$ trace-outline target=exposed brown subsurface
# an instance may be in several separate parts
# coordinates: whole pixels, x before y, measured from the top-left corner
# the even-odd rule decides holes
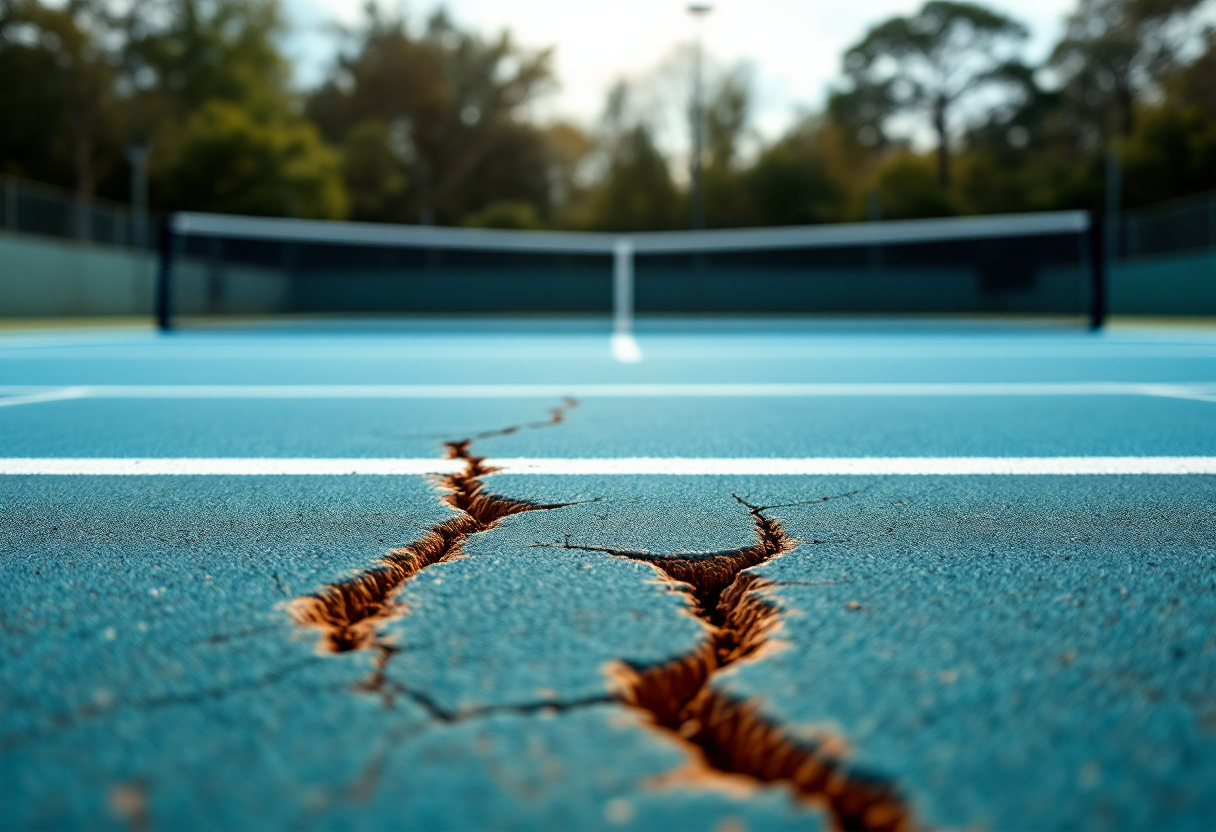
[[[609,670],[617,700],[645,712],[656,727],[684,744],[695,755],[692,769],[671,774],[718,784],[786,784],[803,798],[827,807],[838,829],[907,832],[914,828],[909,810],[889,783],[858,774],[842,765],[846,744],[830,735],[811,741],[793,737],[761,714],[753,703],[733,700],[709,686],[713,675],[738,662],[755,658],[774,643],[769,638],[780,625],[779,610],[762,595],[766,581],[748,570],[792,550],[798,543],[786,535],[781,522],[764,513],[775,507],[755,506],[736,496],[753,518],[757,539],[751,546],[705,555],[667,556],[592,546],[564,546],[601,552],[651,565],[673,589],[687,596],[690,612],[706,624],[706,637],[691,652],[662,665],[640,668],[617,662]],[[495,470],[470,450],[475,440],[559,424],[575,402],[567,400],[548,420],[489,432],[469,439],[444,443],[448,457],[465,463],[459,471],[439,479],[444,501],[458,512],[406,546],[391,551],[375,565],[353,577],[293,602],[290,608],[294,621],[322,632],[321,650],[335,652],[375,648],[379,653],[374,672],[359,687],[391,701],[397,695],[408,696],[446,723],[478,714],[451,714],[422,694],[389,682],[384,671],[397,649],[378,639],[377,626],[404,611],[395,594],[422,569],[460,557],[462,543],[471,535],[487,531],[508,515],[558,508],[568,504],[539,505],[492,494],[480,480]],[[509,710],[550,710],[556,703],[540,702]]]
[[[512,434],[522,430],[552,426],[562,422],[567,411],[578,403],[568,398],[547,420],[484,433],[470,439],[443,443],[449,458],[464,461],[463,469],[439,479],[444,501],[459,512],[457,516],[436,525],[408,545],[391,551],[375,565],[349,579],[292,602],[289,611],[295,623],[317,629],[323,634],[319,648],[330,653],[366,649],[376,645],[376,628],[385,620],[405,611],[393,596],[422,569],[460,557],[462,544],[470,535],[487,531],[507,516],[529,511],[555,509],[567,504],[543,505],[505,498],[489,492],[479,478],[495,470],[470,451],[475,440]]]
[[[839,830],[912,830],[911,814],[890,784],[863,776],[843,766],[844,742],[828,736],[813,742],[792,737],[766,718],[751,703],[732,700],[708,685],[714,675],[730,665],[754,657],[770,643],[770,636],[780,623],[778,609],[760,594],[766,584],[758,575],[743,571],[792,550],[797,542],[786,536],[781,522],[765,515],[766,507],[754,506],[737,497],[753,516],[758,540],[750,547],[712,555],[670,557],[589,547],[650,564],[689,596],[691,609],[707,626],[707,637],[693,651],[663,665],[639,668],[617,663],[609,672],[621,701],[645,711],[657,727],[684,742],[709,772],[748,776],[763,783],[786,783],[801,797],[827,806]]]

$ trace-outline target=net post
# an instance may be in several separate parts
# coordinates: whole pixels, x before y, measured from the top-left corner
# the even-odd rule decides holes
[[[173,262],[176,245],[173,228],[174,220],[173,215],[168,215],[161,225],[159,238],[156,307],[158,329],[165,333],[172,329],[171,313],[172,303],[171,297]]]
[[[1102,219],[1098,212],[1089,212],[1089,259],[1091,284],[1090,299],[1090,329],[1094,331],[1102,329],[1105,320],[1107,303],[1106,295],[1107,285],[1107,257],[1108,247],[1105,240]]]
[[[621,237],[614,242],[614,272],[613,295],[614,333],[619,336],[631,336],[634,307],[634,244],[629,238]]]

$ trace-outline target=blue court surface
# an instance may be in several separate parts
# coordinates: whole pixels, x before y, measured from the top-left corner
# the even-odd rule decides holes
[[[457,320],[376,324],[16,334],[0,338],[0,829],[634,829],[641,830],[930,829],[1214,829],[1216,783],[1216,329],[1113,328],[1103,333],[997,323],[643,322],[633,356],[598,323]]]

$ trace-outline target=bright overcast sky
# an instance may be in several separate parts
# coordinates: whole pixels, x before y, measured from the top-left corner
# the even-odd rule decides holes
[[[488,32],[509,28],[522,45],[554,47],[559,89],[546,103],[543,112],[590,125],[602,110],[606,91],[617,78],[643,76],[656,68],[677,44],[690,42],[695,30],[685,2],[666,0],[450,0],[443,4],[458,23]],[[743,61],[751,65],[754,82],[754,122],[764,135],[779,134],[798,111],[822,107],[829,85],[838,74],[841,52],[864,34],[868,27],[893,14],[913,12],[922,2],[918,0],[719,0],[703,26],[707,51],[720,65]],[[284,0],[296,31],[288,48],[298,61],[300,84],[314,84],[332,57],[332,42],[323,35],[327,22],[357,23],[365,0]],[[988,4],[1018,18],[1032,30],[1026,57],[1041,60],[1060,33],[1064,16],[1074,7],[1074,0],[993,0]],[[428,0],[414,0],[405,5],[412,17],[420,17],[439,4]]]

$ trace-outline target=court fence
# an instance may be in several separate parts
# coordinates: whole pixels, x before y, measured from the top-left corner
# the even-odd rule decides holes
[[[1132,260],[1144,257],[1212,249],[1216,249],[1216,191],[1169,201],[1126,211],[1116,221],[1119,227],[1118,260]]]
[[[95,197],[84,198],[69,190],[6,175],[0,177],[0,227],[3,231],[72,240],[82,243],[115,247],[154,249],[156,241],[156,229],[162,219],[157,215],[142,216],[129,205]]]

